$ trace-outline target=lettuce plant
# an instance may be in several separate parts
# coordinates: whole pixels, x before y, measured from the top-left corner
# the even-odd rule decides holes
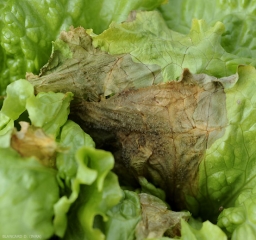
[[[23,222],[14,217],[16,208],[19,213],[24,209],[24,214],[34,214],[22,234],[40,233],[45,240],[54,236],[63,239],[174,239],[240,239],[244,236],[252,240],[256,232],[255,217],[255,133],[255,106],[254,87],[256,78],[254,45],[255,1],[217,1],[210,3],[203,1],[171,0],[153,11],[129,11],[138,9],[152,10],[164,1],[119,2],[111,5],[106,1],[76,3],[48,1],[39,6],[30,7],[31,0],[22,4],[16,1],[6,1],[7,5],[0,5],[1,57],[3,64],[0,69],[2,90],[7,95],[0,113],[0,130],[1,154],[8,157],[10,164],[20,166],[26,179],[19,182],[19,173],[13,179],[9,170],[11,165],[3,162],[3,178],[9,187],[14,182],[29,197],[18,199],[15,187],[11,190],[9,203],[5,187],[3,203],[0,207],[18,229],[23,227]],[[42,192],[40,187],[27,190],[29,183],[35,183],[48,177],[51,187],[43,199],[48,203],[46,208],[38,199],[37,192]],[[3,224],[0,230],[2,234],[12,234],[9,224]],[[27,200],[36,203],[39,208],[23,208]],[[21,123],[21,131],[13,129],[23,117],[28,123]],[[6,87],[8,82],[25,77],[25,71],[31,71],[26,76],[27,80],[18,80]],[[94,10],[94,4],[101,2],[102,11]],[[29,169],[31,163],[42,175]],[[56,25],[51,26],[49,19],[56,19]],[[82,14],[83,8],[90,14]],[[50,31],[38,31],[39,27]],[[29,10],[31,15],[23,14]],[[31,44],[25,44],[28,38]],[[37,211],[45,208],[45,212]],[[36,10],[39,14],[34,16]]]

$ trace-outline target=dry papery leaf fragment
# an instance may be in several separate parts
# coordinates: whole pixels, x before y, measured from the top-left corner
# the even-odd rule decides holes
[[[142,218],[136,227],[136,239],[139,240],[158,238],[161,238],[164,234],[170,237],[175,237],[181,235],[181,223],[180,225],[181,218],[187,221],[190,216],[190,212],[175,212],[170,210],[165,203],[158,198],[149,194],[145,193],[140,193],[139,196],[142,212]]]
[[[237,75],[233,75],[219,79],[205,74],[193,74],[185,68],[179,80],[162,83],[161,70],[158,65],[148,65],[137,62],[133,62],[130,54],[111,55],[98,48],[94,48],[92,39],[87,30],[80,28],[73,28],[68,32],[62,32],[59,42],[54,45],[55,49],[48,63],[43,67],[39,76],[28,74],[27,78],[34,86],[36,92],[62,92],[73,91],[75,100],[71,103],[71,118],[78,123],[85,131],[91,135],[99,148],[110,150],[115,156],[115,171],[119,176],[120,184],[136,184],[138,177],[143,176],[149,181],[165,190],[168,201],[174,210],[185,209],[185,195],[194,195],[197,189],[197,176],[199,164],[203,159],[206,151],[214,141],[222,136],[228,123],[226,108],[226,99],[224,88],[233,85],[237,79]]]
[[[37,128],[32,126],[27,122],[20,122],[21,127],[20,131],[14,130],[11,139],[11,147],[17,151],[21,156],[26,157],[35,157],[39,162],[48,167],[55,168],[55,155],[58,148],[57,144],[54,138],[47,136],[41,128]]]

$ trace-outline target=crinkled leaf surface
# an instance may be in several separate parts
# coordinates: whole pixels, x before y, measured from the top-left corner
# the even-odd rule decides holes
[[[178,237],[172,238],[167,237],[155,238],[148,238],[144,240],[169,240],[173,239],[190,240],[207,240],[211,239],[216,240],[222,239],[220,240],[227,240],[227,237],[223,231],[217,226],[208,221],[202,222],[195,220],[193,220],[193,218],[188,221],[181,219],[181,237],[177,238]]]
[[[196,191],[198,184],[197,176],[199,164],[202,160],[207,149],[211,149],[211,145],[224,134],[228,121],[226,113],[224,86],[220,83],[230,84],[237,79],[236,75],[227,78],[219,79],[203,74],[192,74],[186,69],[180,79],[181,80],[134,90],[129,90],[98,102],[84,102],[75,109],[76,118],[93,138],[97,129],[101,129],[101,139],[95,139],[99,145],[106,134],[109,138],[104,147],[112,147],[116,162],[123,165],[126,171],[117,165],[116,171],[120,174],[122,180],[131,176],[137,178],[142,176],[155,185],[165,190],[169,202],[177,209],[184,208],[185,197],[187,193]]]
[[[237,240],[243,238],[245,235],[247,239],[254,239],[256,234],[256,220],[255,216],[256,210],[256,204],[255,197],[256,189],[255,187],[242,191],[236,201],[234,206],[223,210],[223,211],[218,218],[218,226],[225,229],[229,235],[232,235],[232,239]]]
[[[188,33],[190,29],[192,20],[195,18],[205,20],[208,25],[214,25],[218,20],[225,24],[225,30],[221,38],[221,43],[227,52],[234,54],[241,57],[255,58],[256,54],[255,48],[256,46],[256,42],[254,38],[256,33],[255,29],[256,19],[255,15],[256,5],[256,0],[220,0],[214,1],[194,0],[196,1],[185,0],[177,1],[173,0],[169,0],[167,4],[163,5],[160,10],[169,28],[181,33]]]
[[[30,97],[34,96],[34,90],[32,85],[27,81],[22,79],[15,82],[9,85],[8,86],[6,91],[7,95],[6,99],[4,101],[1,111],[3,113],[7,116],[13,120],[16,120],[26,109],[26,105],[27,101]]]
[[[181,234],[182,234],[180,239],[185,240],[206,240],[210,239],[215,240],[227,240],[227,237],[223,231],[217,226],[208,221],[204,222],[199,230],[189,225],[185,220],[181,219]]]
[[[116,23],[111,24],[109,29],[97,36],[93,36],[93,41],[94,45],[111,54],[117,54],[130,53],[135,62],[141,62],[147,64],[158,64],[161,68],[164,81],[170,81],[179,77],[184,68],[189,68],[194,73],[205,73],[220,77],[227,76],[236,72],[236,68],[239,64],[247,64],[251,63],[255,65],[255,60],[248,58],[242,58],[235,55],[227,53],[220,44],[221,36],[224,32],[225,28],[221,22],[217,22],[213,27],[209,27],[203,20],[193,20],[190,30],[186,35],[170,30],[161,15],[157,12],[139,12],[134,14],[131,21],[124,22],[120,24]]]
[[[72,29],[68,32],[62,32],[59,39],[54,42],[54,47],[52,55],[47,65],[41,69],[40,78],[28,74],[28,78],[35,87],[37,92],[44,91],[66,92],[68,90],[74,93],[75,100],[80,101],[84,99],[91,101],[99,101],[103,97],[118,93],[125,89],[132,88],[138,88],[158,83],[162,81],[160,69],[157,65],[149,65],[133,62],[130,54],[111,55],[95,48],[92,44],[92,39],[89,34],[91,32],[81,28]]]
[[[61,125],[64,125],[67,120],[69,113],[70,109],[69,108],[73,95],[70,91],[65,94],[61,93],[56,93],[52,92],[44,93],[42,92],[28,99],[26,104],[26,108],[28,112],[31,122],[34,126],[43,128],[47,134],[57,137],[59,133]]]
[[[99,240],[104,239],[104,233],[99,229],[94,227],[95,216],[99,215],[106,221],[108,220],[107,211],[117,204],[121,198],[122,194],[118,182],[116,175],[109,171],[113,168],[114,160],[111,153],[89,147],[82,147],[77,151],[76,158],[78,165],[77,175],[73,179],[71,188],[72,192],[69,198],[67,196],[63,196],[55,206],[55,210],[56,216],[54,220],[57,234],[65,239],[92,239]]]
[[[99,230],[93,230],[94,217],[99,214],[107,221],[107,211],[119,202],[121,196],[121,192],[116,175],[110,171],[113,167],[114,161],[111,153],[94,149],[94,143],[90,136],[84,132],[77,124],[67,119],[69,112],[69,105],[72,98],[72,93],[40,93],[34,97],[32,84],[25,80],[18,80],[8,86],[8,96],[0,113],[2,141],[8,140],[9,144],[0,147],[8,147],[10,144],[13,149],[0,149],[2,170],[1,178],[3,195],[0,207],[3,214],[5,223],[1,224],[0,230],[3,235],[25,234],[40,235],[42,239],[47,239],[54,234],[61,237],[71,234],[72,238],[74,229],[71,223],[67,232],[67,214],[72,204],[74,209],[86,209],[80,213],[86,214],[83,219],[77,219],[76,210],[72,213],[71,222],[75,221],[82,226],[81,231],[77,233],[80,237],[88,234],[90,239],[102,239],[104,233]],[[14,122],[26,109],[32,125],[27,122],[21,122],[21,131],[14,130]],[[59,200],[59,186],[61,191],[61,196]],[[55,166],[55,158],[57,154],[57,158]],[[20,217],[23,213],[24,217]]]
[[[10,82],[25,77],[25,72],[37,72],[46,63],[51,51],[51,41],[55,40],[59,34],[61,30],[66,30],[71,26],[83,26],[87,28],[93,28],[95,32],[99,33],[106,29],[112,21],[120,22],[125,20],[130,11],[137,9],[151,10],[159,6],[164,0],[151,1],[139,0],[132,0],[128,2],[124,0],[109,1],[105,0],[90,1],[76,0],[71,1],[67,0],[56,1],[54,0],[26,0],[22,1],[16,0],[8,0],[0,3],[0,58],[1,62],[0,71],[0,75],[1,81],[0,90],[3,94],[6,87]]]
[[[59,198],[59,191],[58,184],[56,180],[56,171],[50,168],[43,167],[35,158],[23,158],[16,152],[8,148],[6,149],[0,148],[0,162],[1,190],[0,195],[1,201],[0,208],[1,214],[0,223],[0,232],[1,236],[8,235],[14,236],[15,235],[34,235],[41,236],[41,239],[49,239],[54,233],[54,228],[52,219],[54,215],[53,207]]]
[[[90,136],[83,131],[77,124],[69,120],[68,120],[62,128],[61,131],[60,135],[60,139],[58,141],[64,149],[60,152],[58,154],[57,152],[56,163],[58,170],[58,177],[59,177],[65,180],[65,184],[70,187],[70,181],[76,176],[77,170],[77,163],[75,159],[75,155],[77,150],[81,147],[84,146],[91,147],[95,147],[95,144]]]
[[[136,227],[136,240],[140,240],[163,237],[164,233],[171,237],[180,236],[181,232],[181,225],[180,223],[181,219],[188,220],[191,214],[187,212],[174,212],[168,209],[168,207],[165,202],[156,197],[146,193],[141,193],[139,195],[142,212],[142,219]]]
[[[174,193],[181,194],[178,198],[174,197],[175,205],[182,203],[181,207],[186,207],[195,215],[215,221],[221,210],[235,206],[235,201],[245,189],[251,189],[255,184],[255,122],[255,99],[254,94],[256,74],[253,66],[239,66],[239,64],[255,64],[255,60],[242,49],[235,51],[228,47],[228,34],[225,30],[223,24],[219,22],[211,27],[200,20],[194,20],[190,32],[186,35],[169,30],[163,19],[156,12],[142,13],[131,16],[130,20],[121,24],[115,23],[105,32],[96,37],[91,31],[75,30],[63,35],[61,40],[54,43],[55,50],[48,64],[42,71],[41,77],[35,80],[38,92],[44,90],[50,91],[49,83],[64,76],[68,76],[66,83],[54,82],[52,91],[63,91],[72,88],[76,97],[84,100],[73,109],[84,129],[101,129],[101,137],[107,132],[111,138],[114,134],[121,144],[114,145],[114,149],[121,147],[124,164],[133,174],[145,176],[155,184],[167,189],[170,196]],[[119,67],[118,56],[128,68],[135,66],[150,68],[150,74],[155,72],[150,67],[154,66],[158,73],[160,68],[164,81],[175,80],[186,66],[194,73],[202,72],[221,77],[236,73],[233,77],[217,80],[203,74],[198,76],[199,84],[195,87],[191,82],[187,88],[183,85],[179,88],[180,81],[175,85],[162,85],[145,88],[139,84],[139,90],[123,90],[131,87],[136,88],[135,83],[138,77],[135,73],[130,85],[122,85],[118,79],[128,79],[119,76],[127,75],[124,66]],[[83,52],[80,57],[79,46],[88,47],[92,57],[97,60],[91,65],[107,59],[107,68],[96,72],[94,67],[85,70],[90,70],[88,75],[77,71],[78,67],[68,71],[71,66],[80,66],[80,59],[87,55]],[[160,162],[159,157],[171,156],[171,159],[179,159],[178,165],[172,161]],[[84,88],[73,79],[80,75],[86,80]],[[231,226],[228,231],[233,232],[235,224],[231,218],[224,227]],[[167,86],[174,86],[164,98],[162,91]],[[120,92],[108,86],[121,84]],[[91,59],[87,57],[83,64],[91,63]],[[171,175],[169,169],[179,169]],[[235,1],[232,7],[237,8],[239,2]],[[120,159],[120,151],[117,151],[115,157]],[[109,59],[114,59],[114,65],[109,64]],[[250,5],[247,1],[243,1],[243,6]],[[156,82],[149,81],[147,87]],[[93,79],[100,79],[97,85]],[[201,79],[208,79],[203,85]],[[232,21],[239,15],[230,17]],[[122,60],[128,56],[128,62]],[[222,213],[230,215],[228,210]],[[81,32],[83,39],[78,37]],[[113,75],[112,69],[117,70]],[[239,8],[243,14],[243,8]],[[249,42],[247,38],[245,46]],[[199,166],[199,172],[195,171]]]
[[[141,207],[138,194],[132,191],[124,190],[123,195],[121,201],[107,212],[108,220],[106,223],[102,222],[103,227],[106,233],[106,240],[120,240],[118,239],[127,240],[133,240],[135,237],[135,229],[137,225],[141,218]]]
[[[11,131],[14,125],[14,121],[16,120],[26,111],[28,112],[28,116],[30,119],[33,126],[42,128],[46,133],[56,138],[62,125],[66,122],[69,114],[69,110],[70,102],[72,99],[73,94],[69,92],[65,93],[41,93],[36,96],[34,94],[34,89],[32,84],[25,80],[21,79],[14,82],[8,85],[7,90],[7,96],[4,100],[0,115],[1,116],[0,121],[1,127],[0,138],[3,143],[2,147],[8,147],[10,144],[10,139]]]
[[[11,136],[13,131],[14,125],[14,120],[17,120],[20,116],[26,109],[26,104],[28,99],[34,96],[34,91],[33,87],[28,81],[24,80],[21,79],[9,85],[8,86],[6,91],[7,95],[7,96],[4,100],[3,105],[0,112],[0,146],[3,148],[9,147],[10,145]]]
[[[194,196],[197,200],[188,197],[187,200],[191,206],[189,209],[194,213],[199,212],[201,216],[207,219],[211,219],[215,221],[220,212],[221,208],[227,208],[233,206],[240,193],[247,189],[248,190],[255,186],[256,177],[255,161],[256,157],[255,144],[255,123],[256,113],[255,108],[256,100],[254,92],[256,81],[256,71],[254,67],[250,66],[240,66],[238,69],[238,81],[231,89],[225,89],[227,114],[228,122],[223,136],[214,142],[212,146],[207,150],[204,158],[200,165],[199,172],[199,189]]]

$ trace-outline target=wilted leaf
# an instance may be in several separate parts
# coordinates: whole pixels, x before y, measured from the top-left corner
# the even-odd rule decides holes
[[[155,238],[162,237],[168,229],[168,236],[172,237],[179,236],[181,231],[181,226],[180,222],[182,217],[185,221],[190,217],[190,213],[186,212],[174,212],[168,209],[166,204],[158,198],[151,195],[142,192],[139,196],[142,209],[142,221],[140,221],[136,228],[136,239],[141,240]]]
[[[35,87],[37,92],[43,92],[54,91],[67,93],[67,89],[75,94],[75,100],[79,100],[83,99],[91,101],[98,101],[103,97],[118,93],[125,89],[133,87],[138,88],[158,83],[162,81],[162,77],[160,73],[160,67],[156,65],[149,65],[133,62],[130,54],[111,55],[95,48],[92,44],[92,39],[83,27],[71,28],[69,32],[62,32],[59,39],[53,43],[54,50],[48,63],[41,69],[40,78],[29,73],[27,77]]]
[[[203,74],[194,75],[185,69],[180,81],[167,83],[134,90],[129,90],[99,102],[84,102],[73,111],[83,127],[90,133],[97,143],[102,145],[114,152],[118,168],[116,168],[121,180],[132,174],[136,177],[143,176],[151,182],[165,190],[169,201],[178,208],[183,208],[184,196],[193,185],[195,192],[198,167],[206,150],[213,142],[224,134],[227,123],[224,88],[221,82],[226,85],[230,84],[237,79],[235,75],[224,79],[219,79]],[[101,143],[105,133],[114,138]],[[101,129],[101,135],[97,135],[97,129]],[[119,168],[123,165],[124,169]]]

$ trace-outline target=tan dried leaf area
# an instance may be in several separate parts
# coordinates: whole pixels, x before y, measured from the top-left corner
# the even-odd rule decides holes
[[[142,219],[136,227],[136,239],[139,240],[158,238],[162,237],[165,233],[165,236],[172,237],[181,236],[181,223],[180,225],[181,218],[187,221],[190,216],[190,212],[175,212],[168,209],[166,204],[156,197],[145,193],[138,194],[139,195],[142,212]]]
[[[184,194],[188,193],[190,186],[196,183],[198,168],[207,148],[217,139],[224,135],[227,124],[225,92],[221,80],[204,74],[191,74],[186,68],[178,82],[171,82],[147,87],[135,90],[128,90],[99,102],[84,102],[72,111],[75,116],[74,119],[78,121],[86,131],[91,134],[99,146],[110,150],[114,153],[116,162],[116,171],[122,181],[127,178],[143,176],[154,184],[164,189],[172,205],[183,208],[180,204],[184,202]],[[232,81],[233,77],[224,81]]]
[[[41,128],[37,128],[30,125],[26,122],[20,122],[21,127],[21,131],[14,131],[11,138],[11,147],[21,154],[21,156],[26,157],[31,157],[31,156],[35,157],[45,166],[55,168],[55,156],[57,148],[57,145],[54,139],[46,135]]]

